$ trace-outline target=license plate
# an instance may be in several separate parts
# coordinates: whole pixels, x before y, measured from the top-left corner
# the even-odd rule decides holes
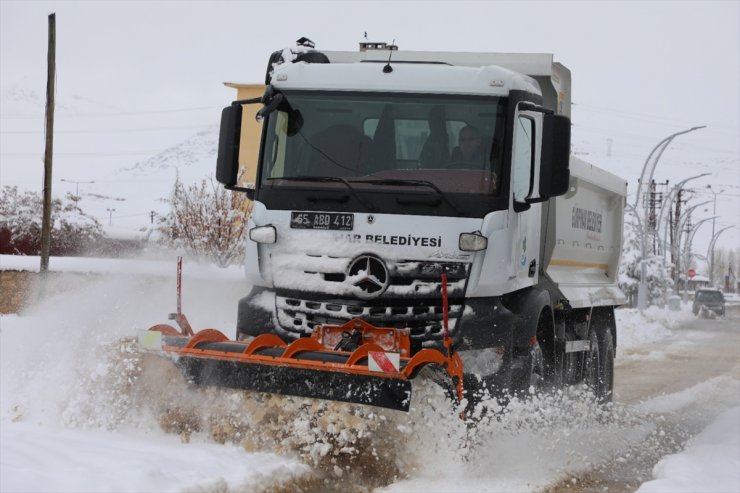
[[[352,230],[353,226],[354,214],[332,213],[298,212],[291,212],[291,220],[290,227],[297,229],[310,229],[333,230]]]

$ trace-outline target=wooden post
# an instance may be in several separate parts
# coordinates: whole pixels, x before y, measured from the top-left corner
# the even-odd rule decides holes
[[[47,96],[46,107],[45,145],[44,168],[43,197],[43,213],[41,235],[41,261],[40,270],[43,277],[48,270],[51,238],[51,213],[52,191],[52,167],[53,145],[54,105],[55,81],[55,47],[56,43],[55,28],[55,14],[51,13],[48,18]]]

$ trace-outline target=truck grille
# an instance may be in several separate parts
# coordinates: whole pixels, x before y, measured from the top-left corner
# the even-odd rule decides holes
[[[308,335],[316,324],[340,325],[354,318],[360,318],[376,326],[410,328],[412,340],[420,342],[441,340],[443,333],[443,317],[441,289],[441,274],[446,271],[449,305],[449,326],[452,331],[464,305],[454,302],[463,298],[466,280],[469,274],[470,264],[465,262],[426,260],[386,260],[366,255],[351,258],[301,254],[282,254],[279,259],[273,258],[275,271],[280,274],[275,280],[278,330],[285,336],[293,338]],[[382,280],[384,285],[377,295],[357,282],[353,268],[357,264],[369,271],[374,266],[377,270],[371,272],[377,281]]]
[[[441,300],[431,303],[424,303],[419,300],[381,300],[371,305],[358,301],[314,301],[277,295],[276,300],[277,315],[280,328],[289,337],[296,338],[310,333],[316,324],[325,324],[340,325],[354,318],[360,318],[379,327],[409,328],[412,340],[427,341],[431,342],[441,340],[443,336],[443,309]],[[463,309],[463,305],[451,303],[448,308],[449,326],[451,333]]]

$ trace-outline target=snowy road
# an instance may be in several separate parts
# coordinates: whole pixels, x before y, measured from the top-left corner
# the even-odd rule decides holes
[[[615,376],[615,401],[628,405],[652,423],[656,431],[615,458],[613,462],[567,480],[550,489],[548,493],[576,492],[634,491],[644,482],[650,480],[653,467],[661,457],[681,450],[687,440],[707,426],[726,409],[740,405],[740,321],[736,318],[721,320],[707,320],[690,318],[673,328],[673,336],[655,344],[647,344],[631,348],[617,361]]]
[[[584,399],[577,389],[513,404],[494,419],[480,424],[472,434],[433,389],[419,389],[410,414],[248,397],[232,391],[204,391],[186,388],[178,376],[151,367],[118,341],[159,318],[172,303],[172,281],[101,281],[78,292],[61,292],[22,316],[0,316],[0,491],[88,492],[181,491],[215,492],[288,491],[466,492],[575,491],[633,491],[652,478],[651,468],[663,456],[682,450],[686,441],[726,409],[740,406],[740,331],[737,320],[696,320],[687,312],[672,314],[657,310],[642,315],[620,309],[615,405],[606,411]],[[217,326],[228,326],[237,295],[230,286],[186,280],[186,306],[193,319],[222,314]]]

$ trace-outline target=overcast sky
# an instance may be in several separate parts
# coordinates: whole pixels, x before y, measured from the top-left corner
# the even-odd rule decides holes
[[[336,2],[62,1],[53,2],[0,0],[0,88],[3,92],[18,84],[42,92],[45,86],[48,13],[57,13],[57,96],[60,101],[74,96],[89,98],[125,112],[213,107],[217,111],[176,114],[179,122],[209,124],[218,122],[218,108],[227,104],[234,94],[222,81],[263,83],[267,58],[271,52],[293,44],[301,35],[315,40],[318,49],[356,50],[366,31],[370,40],[394,42],[405,50],[528,52],[550,52],[573,72],[574,149],[585,148],[591,153],[606,152],[608,140],[632,168],[639,169],[653,146],[670,134],[699,124],[709,128],[677,138],[663,157],[655,178],[675,181],[690,176],[679,168],[690,152],[709,169],[722,159],[732,171],[712,178],[714,184],[729,184],[725,202],[740,192],[740,1],[495,1],[491,2],[411,1]],[[731,216],[724,223],[738,223],[740,198],[723,205]],[[9,124],[7,112],[1,108],[5,129]]]
[[[739,108],[738,98],[740,1],[705,1],[447,2],[312,2],[83,1],[0,1],[0,65],[3,85],[25,76],[44,79],[48,13],[57,12],[59,88],[97,97],[119,98],[131,105],[171,107],[196,103],[223,103],[225,93],[218,84],[223,81],[262,82],[267,55],[304,35],[314,40],[318,48],[354,50],[366,31],[371,40],[395,41],[402,49],[421,50],[543,52],[552,53],[573,72],[575,102],[657,115],[697,123],[714,123],[738,130]]]

